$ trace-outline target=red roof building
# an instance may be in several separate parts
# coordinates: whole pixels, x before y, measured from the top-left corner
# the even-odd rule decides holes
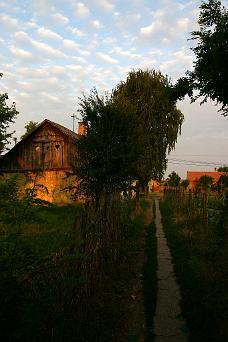
[[[204,176],[205,175],[210,176],[213,180],[213,184],[217,183],[217,182],[222,174],[223,175],[228,174],[224,172],[213,171],[215,172],[210,172],[204,171],[206,172],[191,171],[187,171],[187,178],[189,181],[188,191],[189,190],[193,190],[198,182],[200,177]]]

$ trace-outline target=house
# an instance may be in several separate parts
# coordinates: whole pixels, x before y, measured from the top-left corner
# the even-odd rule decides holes
[[[152,179],[148,182],[149,192],[160,192],[162,188],[160,182],[159,182],[155,180]]]
[[[7,153],[0,158],[0,172],[7,174],[15,173],[27,176],[37,184],[41,184],[48,189],[48,194],[39,194],[40,197],[51,202],[64,202],[67,200],[64,196],[62,189],[66,186],[70,176],[72,176],[74,168],[78,159],[78,154],[76,144],[76,142],[85,131],[85,126],[83,122],[79,123],[78,135],[66,127],[46,119],[41,123],[27,136],[19,142]]]
[[[221,175],[225,175],[227,173],[223,172],[220,172],[216,171],[212,172],[202,171],[204,172],[194,171],[187,171],[187,178],[189,181],[188,191],[189,190],[194,190],[200,178],[201,177],[205,175],[206,175],[212,178],[213,180],[213,184],[217,183]]]

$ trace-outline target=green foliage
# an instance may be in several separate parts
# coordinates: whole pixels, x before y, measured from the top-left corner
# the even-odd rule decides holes
[[[228,174],[228,166],[224,165],[224,166],[218,168],[217,171],[220,172],[227,172]]]
[[[168,175],[167,184],[172,187],[178,187],[180,182],[181,178],[175,171],[172,171],[172,173]]]
[[[174,262],[175,272],[181,288],[182,298],[182,310],[183,314],[186,319],[190,334],[189,341],[199,341],[220,342],[227,341],[228,335],[227,327],[228,303],[227,293],[228,281],[227,277],[228,237],[228,227],[227,222],[228,216],[227,203],[222,200],[223,196],[211,195],[208,202],[209,224],[205,225],[200,213],[199,208],[200,201],[203,194],[184,194],[180,197],[179,193],[173,191],[172,193],[166,192],[164,199],[161,203],[161,209],[163,224],[165,232]]]
[[[218,186],[220,190],[227,190],[228,188],[228,175],[221,175],[217,183]]]
[[[27,122],[24,128],[26,129],[26,132],[21,136],[21,140],[28,136],[38,125],[38,122],[30,121],[28,122]]]
[[[46,193],[47,189],[41,184],[29,185],[31,181],[28,179],[26,179],[24,184],[21,184],[18,174],[13,176],[0,179],[0,215],[0,222],[7,224],[14,224],[15,228],[19,230],[24,221],[29,218],[32,219],[33,215],[33,211],[34,205],[42,205],[47,203],[37,198],[37,193],[39,189]]]
[[[188,179],[184,179],[186,180],[183,180],[180,184],[181,187],[186,190],[188,188],[189,184],[189,180]]]
[[[178,134],[180,131],[183,120],[183,115],[176,107],[175,101],[171,97],[171,86],[168,79],[159,72],[152,70],[145,71],[141,70],[129,72],[126,81],[119,84],[114,91],[113,96],[114,103],[123,110],[129,120],[131,117],[133,125],[132,128],[135,133],[135,144],[138,148],[138,152],[135,159],[135,178],[140,180],[141,185],[145,186],[150,179],[161,179],[167,164],[166,154],[174,149]]]
[[[210,189],[213,183],[213,178],[207,175],[204,175],[200,177],[198,181],[197,186],[198,189],[206,191]]]
[[[112,193],[126,189],[132,180],[134,159],[134,146],[135,144],[130,123],[126,118],[112,102],[110,96],[103,97],[99,96],[96,90],[93,90],[88,97],[81,98],[80,108],[80,112],[87,126],[87,134],[79,139],[77,143],[80,157],[80,161],[76,169],[76,173],[80,180],[80,186],[83,193],[100,201],[102,195],[108,196]]]
[[[192,101],[202,96],[204,100],[200,103],[204,103],[209,98],[217,102],[221,106],[220,110],[224,116],[228,116],[228,66],[226,62],[228,51],[228,12],[226,8],[221,5],[221,1],[217,0],[210,0],[201,2],[200,13],[198,21],[199,26],[199,30],[192,32],[192,39],[197,41],[197,45],[191,49],[195,52],[196,59],[193,71],[187,71],[187,77],[179,79],[174,89],[174,92],[177,98],[181,99],[185,94],[192,95],[193,89],[199,90],[198,96],[192,97]]]
[[[91,206],[86,206],[85,210],[76,206],[58,207],[42,202],[38,202],[33,191],[26,192],[21,190],[24,181],[17,177],[1,177],[0,188],[0,320],[1,340],[6,341],[73,341],[95,341],[99,335],[99,341],[107,341],[111,335],[118,334],[121,328],[125,333],[123,325],[128,319],[130,312],[124,296],[132,302],[130,296],[136,272],[128,269],[135,270],[135,261],[139,251],[141,235],[144,227],[142,222],[130,221],[129,216],[132,210],[133,202],[111,200],[105,218],[103,210],[96,210]]]
[[[14,101],[11,106],[7,106],[8,94],[6,93],[3,94],[0,94],[0,154],[4,151],[5,147],[8,143],[13,133],[7,133],[7,129],[9,128],[9,124],[14,122],[15,117],[18,115],[18,111],[16,109],[16,105]],[[0,77],[1,79],[2,75],[0,72]]]

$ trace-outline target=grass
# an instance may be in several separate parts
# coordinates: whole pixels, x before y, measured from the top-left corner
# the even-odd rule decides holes
[[[12,224],[1,223],[0,232],[0,324],[2,339],[5,341],[39,341],[39,335],[40,335],[50,340],[45,331],[49,330],[48,325],[58,326],[61,331],[61,325],[66,323],[67,319],[64,315],[67,311],[66,307],[73,296],[74,288],[78,287],[81,280],[73,270],[75,259],[80,259],[79,255],[70,250],[70,246],[76,246],[78,242],[73,239],[74,235],[74,224],[75,216],[79,214],[81,208],[75,207],[61,207],[50,206],[48,207],[35,207],[31,208],[32,214],[20,227],[19,232],[16,223]],[[49,315],[53,315],[51,321]],[[65,302],[60,297],[65,298]],[[60,320],[61,324],[56,323]]]
[[[0,180],[0,327],[2,340],[12,342],[22,341],[26,342],[53,341],[100,341],[139,341],[144,333],[144,316],[142,292],[142,285],[146,228],[144,224],[143,215],[148,205],[146,201],[142,199],[141,206],[143,212],[136,217],[132,213],[132,202],[113,199],[105,212],[101,208],[97,210],[90,206],[83,209],[75,206],[58,207],[36,200],[36,188],[20,193],[16,176]],[[148,251],[148,260],[150,263],[150,256]],[[148,230],[149,241],[151,235]],[[135,213],[140,211],[138,207]]]
[[[228,298],[227,294],[228,282],[227,271],[228,249],[228,236],[223,233],[223,237],[221,240],[221,229],[218,218],[210,220],[208,225],[204,226],[199,218],[189,215],[189,208],[187,202],[175,203],[175,198],[166,198],[161,204],[161,209],[164,228],[175,266],[175,270],[181,289],[183,299],[182,304],[183,315],[185,316],[190,332],[190,342],[200,342],[205,341],[212,342],[223,342],[228,341]]]
[[[137,312],[139,302],[131,297],[136,288],[140,286],[142,280],[140,275],[143,271],[144,259],[145,229],[143,221],[143,215],[136,217],[133,221],[129,219],[129,209],[122,202],[119,208],[115,209],[106,226],[102,227],[102,222],[96,226],[96,215],[88,216],[87,221],[79,227],[75,223],[75,218],[81,216],[82,209],[75,206],[58,207],[54,206],[36,206],[32,208],[18,230],[16,220],[5,222],[4,213],[0,210],[0,218],[4,217],[0,227],[0,323],[2,341],[57,341],[122,341],[124,336],[126,340],[138,341],[143,331],[143,318],[141,309]],[[144,211],[147,205],[143,203]],[[83,236],[79,234],[84,229]]]

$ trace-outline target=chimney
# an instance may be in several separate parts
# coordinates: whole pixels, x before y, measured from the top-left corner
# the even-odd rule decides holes
[[[78,122],[78,134],[81,135],[85,135],[86,133],[86,126],[85,122],[81,121],[83,122]]]

